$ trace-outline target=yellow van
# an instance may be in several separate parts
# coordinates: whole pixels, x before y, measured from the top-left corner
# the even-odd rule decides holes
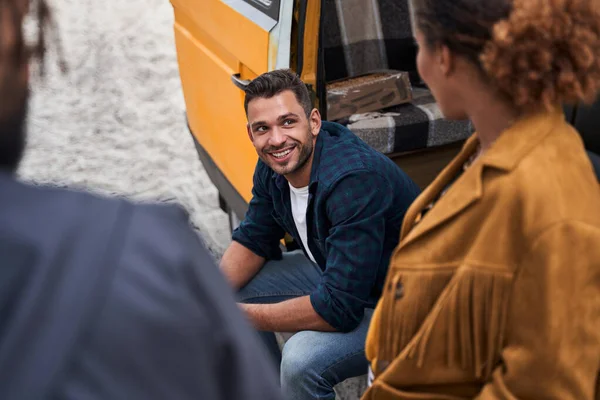
[[[323,116],[327,119],[327,88],[329,83],[384,70],[405,71],[409,73],[413,99],[410,103],[402,104],[371,112],[352,115],[340,121],[366,142],[392,159],[422,187],[426,186],[459,150],[462,142],[473,132],[469,122],[444,121],[436,103],[418,76],[415,63],[416,51],[410,23],[408,0],[171,0],[175,17],[175,37],[189,127],[195,140],[199,156],[213,182],[219,190],[221,207],[228,213],[233,228],[244,215],[251,197],[252,181],[257,156],[246,132],[246,121],[243,104],[245,86],[255,77],[273,69],[290,68],[296,71],[308,86]]]

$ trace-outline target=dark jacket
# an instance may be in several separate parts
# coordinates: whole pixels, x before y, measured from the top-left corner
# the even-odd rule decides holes
[[[391,254],[398,242],[404,213],[419,193],[417,185],[387,157],[370,147],[344,126],[325,121],[316,141],[310,180],[307,213],[307,234],[310,251],[323,271],[323,279],[310,297],[314,310],[332,326],[341,331],[351,331],[362,321],[365,308],[374,307],[381,293]],[[291,233],[297,243],[302,244],[292,214],[288,181],[284,177],[277,174],[259,160],[254,177],[253,197],[244,221],[232,238],[265,259],[281,258],[279,243],[285,232]]]
[[[185,214],[178,209],[166,206],[134,206],[124,201],[102,199],[86,194],[54,189],[29,187],[2,173],[0,177],[0,377],[0,398],[4,400],[16,399],[125,399],[129,400],[168,399],[279,399],[276,379],[255,335],[236,307],[233,296],[210,256],[188,224]]]

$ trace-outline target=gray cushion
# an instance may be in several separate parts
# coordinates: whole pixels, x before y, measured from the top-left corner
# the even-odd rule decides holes
[[[439,146],[467,139],[473,132],[471,121],[452,121],[444,119],[438,105],[429,91],[421,88],[414,88],[413,93],[414,99],[412,103],[404,104],[392,107],[376,112],[354,115],[341,122],[372,147],[385,154],[410,151]]]

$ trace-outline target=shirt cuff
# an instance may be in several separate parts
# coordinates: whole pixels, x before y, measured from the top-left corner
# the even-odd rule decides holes
[[[237,242],[255,254],[267,260],[282,260],[282,254],[281,250],[278,245],[274,247],[270,246],[260,246],[259,242],[251,240],[239,229],[235,230],[232,236],[232,240]]]
[[[352,331],[362,322],[348,315],[338,306],[335,306],[333,301],[330,295],[321,283],[316,290],[310,294],[310,299],[311,303],[316,313],[330,325],[338,331],[346,333]]]

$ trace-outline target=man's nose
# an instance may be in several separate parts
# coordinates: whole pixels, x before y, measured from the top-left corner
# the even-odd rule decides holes
[[[277,127],[272,130],[269,140],[271,146],[275,147],[279,147],[285,143],[286,141],[286,137],[282,131],[282,130]]]

